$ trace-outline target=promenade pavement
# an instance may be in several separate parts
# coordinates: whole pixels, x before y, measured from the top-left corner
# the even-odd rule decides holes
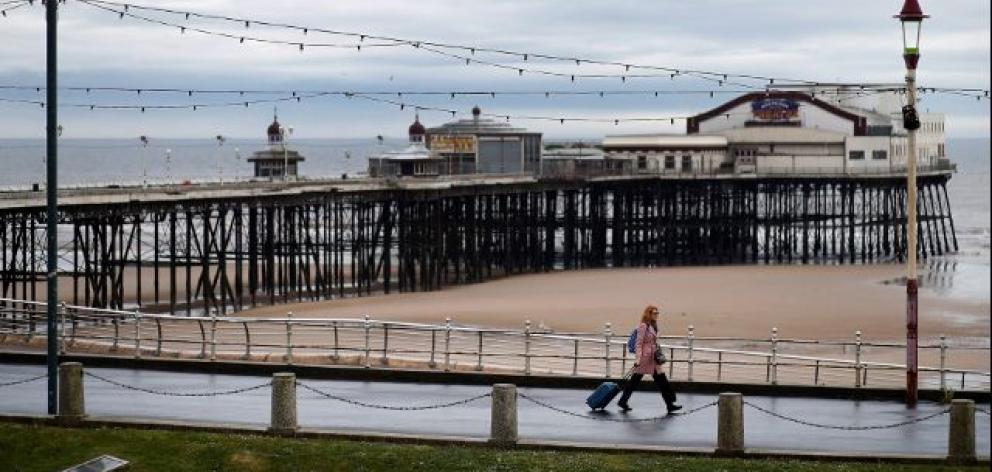
[[[716,406],[688,414],[667,416],[656,421],[626,422],[608,420],[637,420],[665,414],[659,395],[653,392],[637,392],[631,400],[632,412],[621,415],[612,404],[604,414],[590,413],[583,403],[588,391],[563,389],[521,388],[520,393],[581,415],[573,416],[518,398],[520,439],[585,443],[714,448],[716,441]],[[946,455],[948,414],[908,425],[874,430],[842,430],[818,428],[786,421],[745,405],[745,446],[749,448],[844,453],[920,454]],[[187,397],[161,395],[131,390],[88,376],[85,380],[85,404],[90,416],[267,426],[270,418],[270,387],[265,387],[231,395]],[[297,392],[300,427],[376,432],[488,438],[491,405],[488,397],[448,408],[413,411],[401,411],[364,407],[326,398],[301,386]],[[923,417],[942,410],[945,406],[924,402],[913,411],[896,402],[761,397],[750,396],[744,400],[779,414],[816,423],[842,426],[866,426],[890,424]],[[453,402],[489,392],[489,387],[454,385],[318,380],[300,379],[300,383],[345,399],[397,407],[418,406]],[[123,384],[164,392],[201,393],[236,389],[265,384],[269,377],[177,373],[121,369],[87,369],[92,373]],[[44,379],[0,388],[0,414],[43,415],[46,411]],[[0,364],[0,385],[43,374],[44,366]],[[990,453],[989,416],[976,412],[977,454],[987,457]],[[687,412],[715,401],[715,395],[688,394],[678,397]],[[987,412],[989,404],[978,405]]]

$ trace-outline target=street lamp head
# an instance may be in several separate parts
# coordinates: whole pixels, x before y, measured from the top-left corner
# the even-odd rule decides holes
[[[899,14],[894,16],[900,20],[902,28],[904,52],[904,58],[907,69],[916,70],[919,59],[919,47],[921,28],[923,20],[930,17],[924,14],[919,4],[918,0],[905,0],[902,9]]]

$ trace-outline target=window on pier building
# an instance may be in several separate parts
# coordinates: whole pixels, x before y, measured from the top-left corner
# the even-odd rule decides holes
[[[691,155],[683,155],[681,158],[681,170],[684,172],[690,172],[692,169],[692,159]]]
[[[647,157],[644,155],[641,155],[637,156],[637,169],[642,170],[646,169],[647,167]]]
[[[664,168],[667,170],[671,170],[675,169],[675,156],[673,155],[666,155],[665,157],[664,164]]]
[[[861,150],[851,150],[853,151],[849,151],[849,159],[852,160],[864,160],[865,158],[865,151]]]
[[[875,160],[885,160],[889,157],[887,151],[883,150],[873,150],[872,153],[872,159]]]

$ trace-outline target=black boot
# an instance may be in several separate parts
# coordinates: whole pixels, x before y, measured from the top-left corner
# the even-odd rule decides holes
[[[670,403],[666,405],[668,413],[673,413],[678,411],[682,409],[683,408],[682,406],[675,403]]]
[[[630,411],[633,409],[625,402],[618,402],[618,404],[617,404],[621,411],[626,412]]]

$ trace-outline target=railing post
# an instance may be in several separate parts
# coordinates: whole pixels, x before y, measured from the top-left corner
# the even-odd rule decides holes
[[[136,311],[135,314],[134,341],[134,357],[140,359],[141,357],[141,321],[142,319],[140,311]]]
[[[819,384],[818,379],[819,379],[820,365],[820,361],[818,358],[815,362],[814,375],[814,386]]]
[[[117,351],[119,347],[119,323],[117,315],[113,315],[112,321],[114,330],[114,334],[112,346],[110,351]]]
[[[365,356],[364,363],[366,368],[371,368],[371,357],[370,334],[371,328],[370,317],[367,313],[364,317],[363,327],[364,333],[364,346]]]
[[[444,371],[448,371],[450,367],[450,350],[451,328],[451,318],[447,317],[445,321],[445,330],[444,353]]]
[[[217,323],[216,312],[211,313],[211,321],[210,344],[210,358],[211,362],[216,360],[216,353],[217,341],[216,337],[217,329]]]
[[[75,362],[64,362],[59,365],[58,402],[58,420],[62,423],[72,423],[80,421],[85,415],[84,389],[83,378],[83,364]]]
[[[294,434],[297,428],[296,383],[296,377],[294,373],[282,372],[273,374],[271,393],[271,410],[270,431],[277,434]]]
[[[524,375],[530,375],[531,371],[530,346],[531,344],[531,324],[530,320],[525,320],[524,343]]]
[[[251,356],[251,337],[248,322],[244,321],[242,323],[245,336],[245,350],[243,358],[246,360],[249,360]]]
[[[940,389],[942,392],[946,391],[946,356],[947,348],[946,339],[945,335],[941,334],[940,337],[940,345],[939,374]]]
[[[976,452],[975,409],[974,400],[954,399],[951,405],[948,438],[948,450],[947,461],[957,464],[975,463],[977,459]]]
[[[332,358],[335,362],[339,360],[339,333],[338,326],[336,321],[332,321],[333,337],[333,351]]]
[[[78,322],[74,310],[70,313],[71,327],[70,341],[74,344],[76,340],[77,332],[77,328]]]
[[[159,357],[161,356],[163,340],[161,321],[158,317],[154,318],[156,325],[156,356]]]
[[[605,378],[610,378],[611,374],[610,349],[610,345],[612,336],[611,323],[607,322],[604,325],[604,331],[605,347],[604,351],[605,367]]]
[[[384,322],[382,325],[383,327],[383,354],[380,362],[384,365],[388,365],[388,350],[389,328],[389,324]]]
[[[66,351],[66,322],[65,318],[66,312],[66,303],[62,302],[59,306],[58,315],[58,324],[60,327],[60,333],[59,346],[60,354],[64,355]]]
[[[478,343],[477,358],[477,362],[475,370],[480,371],[482,370],[483,354],[483,331],[479,330],[478,333]]]
[[[718,354],[717,371],[717,382],[720,382],[722,377],[722,360],[723,352],[719,350]]]
[[[517,416],[517,397],[516,386],[512,384],[494,384],[492,388],[491,401],[491,430],[489,442],[494,445],[503,447],[516,445],[518,439]]]
[[[292,311],[287,313],[286,330],[286,361],[289,365],[293,363],[293,354],[292,331],[292,321],[293,315]]]
[[[855,343],[855,387],[858,388],[862,387],[861,365],[862,347],[862,334],[859,329],[855,334],[856,338]]]
[[[431,331],[431,347],[430,356],[428,364],[429,368],[436,368],[436,331],[437,333],[436,327],[432,326]]]
[[[577,373],[578,368],[579,354],[579,341],[577,338],[573,340],[574,347],[573,352],[573,364],[572,375],[577,377],[578,371]]]
[[[729,456],[740,455],[744,453],[743,403],[743,396],[739,393],[720,393],[718,403],[718,439],[716,451],[717,455]]]
[[[778,332],[777,327],[773,327],[771,335],[771,349],[770,372],[770,382],[773,386],[777,384],[777,364],[778,342]]]
[[[688,326],[687,341],[687,380],[691,383],[693,380],[694,354],[693,346],[694,344],[694,328],[693,324]]]
[[[201,334],[201,351],[198,357],[202,359],[206,358],[207,343],[206,332],[202,320],[197,319],[197,323]]]

